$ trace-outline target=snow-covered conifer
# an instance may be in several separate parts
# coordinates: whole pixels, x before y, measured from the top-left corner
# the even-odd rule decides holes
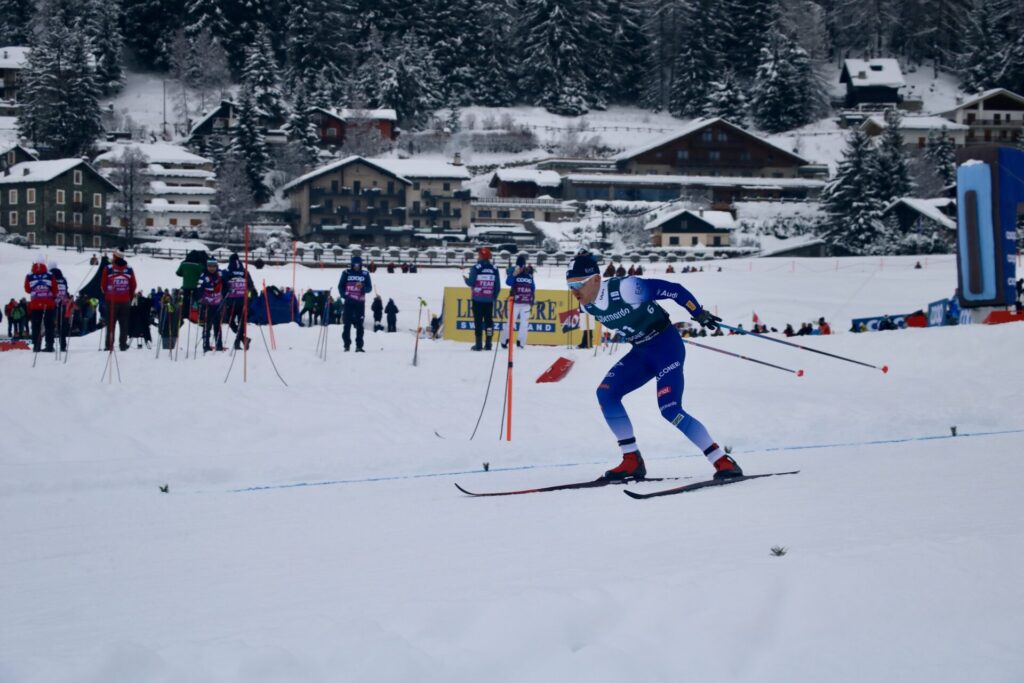
[[[284,115],[283,96],[281,92],[278,66],[274,56],[269,34],[266,29],[260,29],[254,42],[248,49],[242,76],[243,82],[253,93],[257,107],[262,109],[275,119],[281,119]]]
[[[5,46],[25,46],[31,42],[32,35],[32,25],[36,9],[36,2],[32,0],[0,0],[0,43]]]
[[[268,191],[263,178],[269,169],[270,159],[260,121],[260,113],[255,101],[255,95],[248,86],[243,86],[238,102],[238,123],[232,133],[231,151],[244,161],[245,174],[250,192],[257,203],[263,203],[268,197]]]
[[[900,127],[902,116],[898,110],[890,109],[885,112],[885,127],[879,138],[876,150],[873,156],[873,171],[877,197],[884,205],[896,199],[910,195],[912,188],[906,152]]]
[[[741,126],[745,123],[747,112],[747,101],[744,91],[735,74],[731,69],[724,69],[710,84],[703,111],[703,115],[711,117],[720,117]]]
[[[592,98],[587,63],[586,17],[578,0],[526,0],[521,17],[520,43],[521,67],[524,89],[532,103],[544,107],[552,113],[573,116],[585,113]]]
[[[849,136],[835,175],[826,187],[822,197],[822,205],[825,212],[824,236],[832,245],[855,254],[865,253],[876,240],[880,227],[880,217],[883,205],[876,193],[874,170],[874,149],[871,141],[864,132],[856,128]]]

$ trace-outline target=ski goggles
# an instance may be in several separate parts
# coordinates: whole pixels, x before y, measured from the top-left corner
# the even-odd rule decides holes
[[[575,281],[571,281],[567,282],[567,287],[571,290],[579,290],[592,278],[588,277],[581,280]]]

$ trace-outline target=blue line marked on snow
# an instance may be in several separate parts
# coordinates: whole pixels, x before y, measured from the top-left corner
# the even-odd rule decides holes
[[[962,433],[955,436],[950,434],[873,440],[864,441],[802,445],[790,445],[733,451],[737,453],[762,453],[861,446],[870,446],[917,442],[1024,433],[1024,428],[1015,429]],[[366,478],[302,482],[253,486],[228,490],[229,494],[283,489],[306,488],[350,484],[446,477],[464,475],[484,474],[485,470],[475,469],[444,472],[370,477]],[[537,465],[527,465],[493,468],[488,472],[505,472],[546,469],[568,468],[577,466],[606,464],[606,460]],[[688,457],[704,457],[700,455],[688,454],[684,455],[651,457],[646,460],[670,460]]]

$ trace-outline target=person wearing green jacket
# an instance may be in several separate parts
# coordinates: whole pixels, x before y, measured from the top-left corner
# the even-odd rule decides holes
[[[196,250],[189,252],[176,271],[176,275],[182,278],[181,290],[183,297],[182,307],[185,312],[191,309],[193,294],[197,287],[199,279],[204,271],[208,258],[205,252]]]

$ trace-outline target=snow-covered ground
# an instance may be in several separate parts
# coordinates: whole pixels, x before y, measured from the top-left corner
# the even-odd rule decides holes
[[[418,296],[436,312],[445,286],[460,284],[456,269],[374,275],[375,288],[399,305],[399,335],[368,334],[367,354],[341,353],[338,327],[331,327],[327,361],[314,354],[319,330],[278,325],[275,361],[288,386],[278,381],[256,330],[244,384],[242,362],[223,353],[173,362],[149,349],[118,354],[122,383],[99,381],[107,358],[93,337],[73,340],[67,365],[23,352],[0,353],[0,374],[8,395],[0,464],[0,682],[136,681],[831,681],[1020,681],[1023,676],[1024,587],[1015,578],[1024,553],[1019,486],[1024,429],[1018,406],[1024,326],[942,328],[856,335],[843,332],[852,316],[913,310],[952,292],[956,272],[952,257],[933,258],[919,271],[911,259],[733,260],[676,278],[728,321],[748,323],[752,310],[772,326],[826,316],[841,333],[800,343],[892,368],[886,374],[752,338],[703,339],[702,343],[807,371],[803,379],[697,348],[688,348],[686,408],[701,418],[749,473],[801,469],[799,475],[649,501],[632,501],[615,488],[491,499],[467,499],[452,484],[483,491],[591,479],[619,459],[592,394],[601,377],[620,355],[534,346],[516,356],[512,443],[498,442],[502,380],[500,367],[475,440],[470,441],[494,358],[449,341],[421,341],[418,366],[411,365]],[[658,413],[650,386],[626,399],[652,476],[707,477],[711,467]],[[0,299],[16,295],[34,252],[0,244]],[[175,285],[173,261],[130,258],[143,288]],[[559,355],[577,362],[561,384],[535,384],[532,380]],[[335,285],[339,271],[298,268],[299,288]],[[89,275],[87,260],[58,253],[72,287]],[[255,278],[290,286],[291,268],[264,268]],[[561,271],[543,268],[539,285],[560,287]]]

